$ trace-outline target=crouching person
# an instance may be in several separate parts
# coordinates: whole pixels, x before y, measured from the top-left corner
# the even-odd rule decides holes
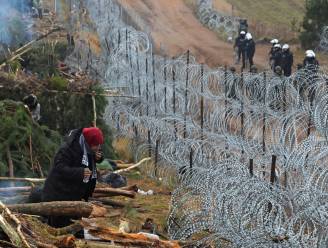
[[[42,194],[42,202],[61,201],[79,201],[83,200],[87,201],[94,191],[97,177],[96,163],[101,162],[103,158],[100,145],[104,143],[103,135],[101,130],[94,127],[72,130],[66,138],[65,142],[61,147],[55,156],[54,163],[46,180],[45,183]],[[75,216],[51,216],[48,220],[49,225],[57,228],[67,226],[72,224],[71,219],[79,219]]]

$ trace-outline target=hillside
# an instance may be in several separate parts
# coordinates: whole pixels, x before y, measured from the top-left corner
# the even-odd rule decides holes
[[[199,63],[205,63],[212,67],[216,67],[226,65],[232,65],[233,61],[233,51],[232,44],[222,41],[219,36],[201,24],[188,4],[183,0],[158,0],[160,1],[146,0],[133,1],[127,0],[120,0],[118,1],[129,16],[133,23],[136,23],[144,31],[150,34],[154,44],[156,52],[172,57],[181,55],[189,49],[196,58]],[[267,65],[267,57],[268,45],[261,45],[257,47],[257,53],[254,61],[263,68]]]
[[[297,32],[299,31],[303,18],[305,10],[305,0],[276,1],[268,0],[212,0],[213,8],[230,16],[237,16],[248,19],[250,25],[253,33],[255,33],[262,38],[275,36],[289,40],[297,38]],[[197,4],[198,0],[183,0],[196,14]]]
[[[234,8],[235,14],[240,15],[244,17],[248,17],[253,20],[272,25],[274,24],[290,26],[293,19],[296,19],[299,23],[302,19],[304,14],[305,0],[293,0],[283,1],[261,0],[213,0],[214,7],[225,12],[228,10],[231,14],[232,5]]]

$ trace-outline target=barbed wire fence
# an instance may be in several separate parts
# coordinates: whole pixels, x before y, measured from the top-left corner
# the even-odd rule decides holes
[[[321,51],[327,53],[328,51],[328,26],[324,26],[320,35],[320,40],[318,48]]]
[[[234,38],[238,35],[240,18],[238,17],[226,15],[226,14],[214,9],[212,0],[198,0],[197,3],[197,14],[198,18],[202,24],[213,30],[220,32],[223,32],[229,36],[229,37]]]
[[[102,56],[97,57],[91,53],[88,44],[77,45],[69,61],[74,64],[80,55],[84,68],[93,68],[90,73],[99,77],[105,86],[119,91],[133,98],[116,98],[110,101],[106,114],[107,121],[116,128],[117,134],[135,139],[144,144],[138,151],[154,157],[155,163],[151,175],[170,180],[168,171],[175,171],[180,181],[172,195],[171,210],[168,221],[169,233],[172,239],[187,239],[197,236],[194,246],[205,247],[208,243],[219,247],[223,243],[228,247],[325,247],[328,243],[328,217],[327,160],[328,156],[327,135],[327,73],[323,70],[305,69],[297,71],[290,77],[281,77],[270,72],[237,74],[225,68],[212,69],[198,63],[189,51],[174,59],[155,55],[147,34],[126,25],[122,20],[122,9],[115,1],[96,0],[84,2],[89,11],[101,41]]]

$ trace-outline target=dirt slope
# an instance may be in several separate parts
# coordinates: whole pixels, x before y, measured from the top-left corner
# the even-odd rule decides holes
[[[212,67],[227,65],[232,65],[233,61],[233,53],[232,44],[227,43],[219,39],[214,32],[201,25],[190,8],[188,8],[183,0],[118,0],[125,11],[130,15],[131,19],[141,27],[143,27],[143,31],[149,32],[155,45],[155,51],[158,53],[165,53],[171,57],[180,55],[189,49],[196,58],[198,62],[207,64]],[[255,63],[262,67],[267,64],[267,56],[268,46],[258,46],[255,59]]]

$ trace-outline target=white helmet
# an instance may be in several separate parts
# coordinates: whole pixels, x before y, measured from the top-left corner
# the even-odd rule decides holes
[[[306,56],[307,57],[315,57],[316,56],[313,50],[308,50],[305,52]]]
[[[278,39],[273,39],[269,42],[272,44],[278,44],[279,43]]]
[[[253,39],[252,38],[252,37],[251,33],[247,33],[246,35],[246,39],[249,40]]]
[[[240,34],[245,35],[247,33],[245,31],[241,31]]]
[[[289,45],[288,44],[284,44],[282,47],[283,50],[288,50],[289,49]]]
[[[276,44],[275,43],[274,48],[281,48],[281,45],[280,44]]]

